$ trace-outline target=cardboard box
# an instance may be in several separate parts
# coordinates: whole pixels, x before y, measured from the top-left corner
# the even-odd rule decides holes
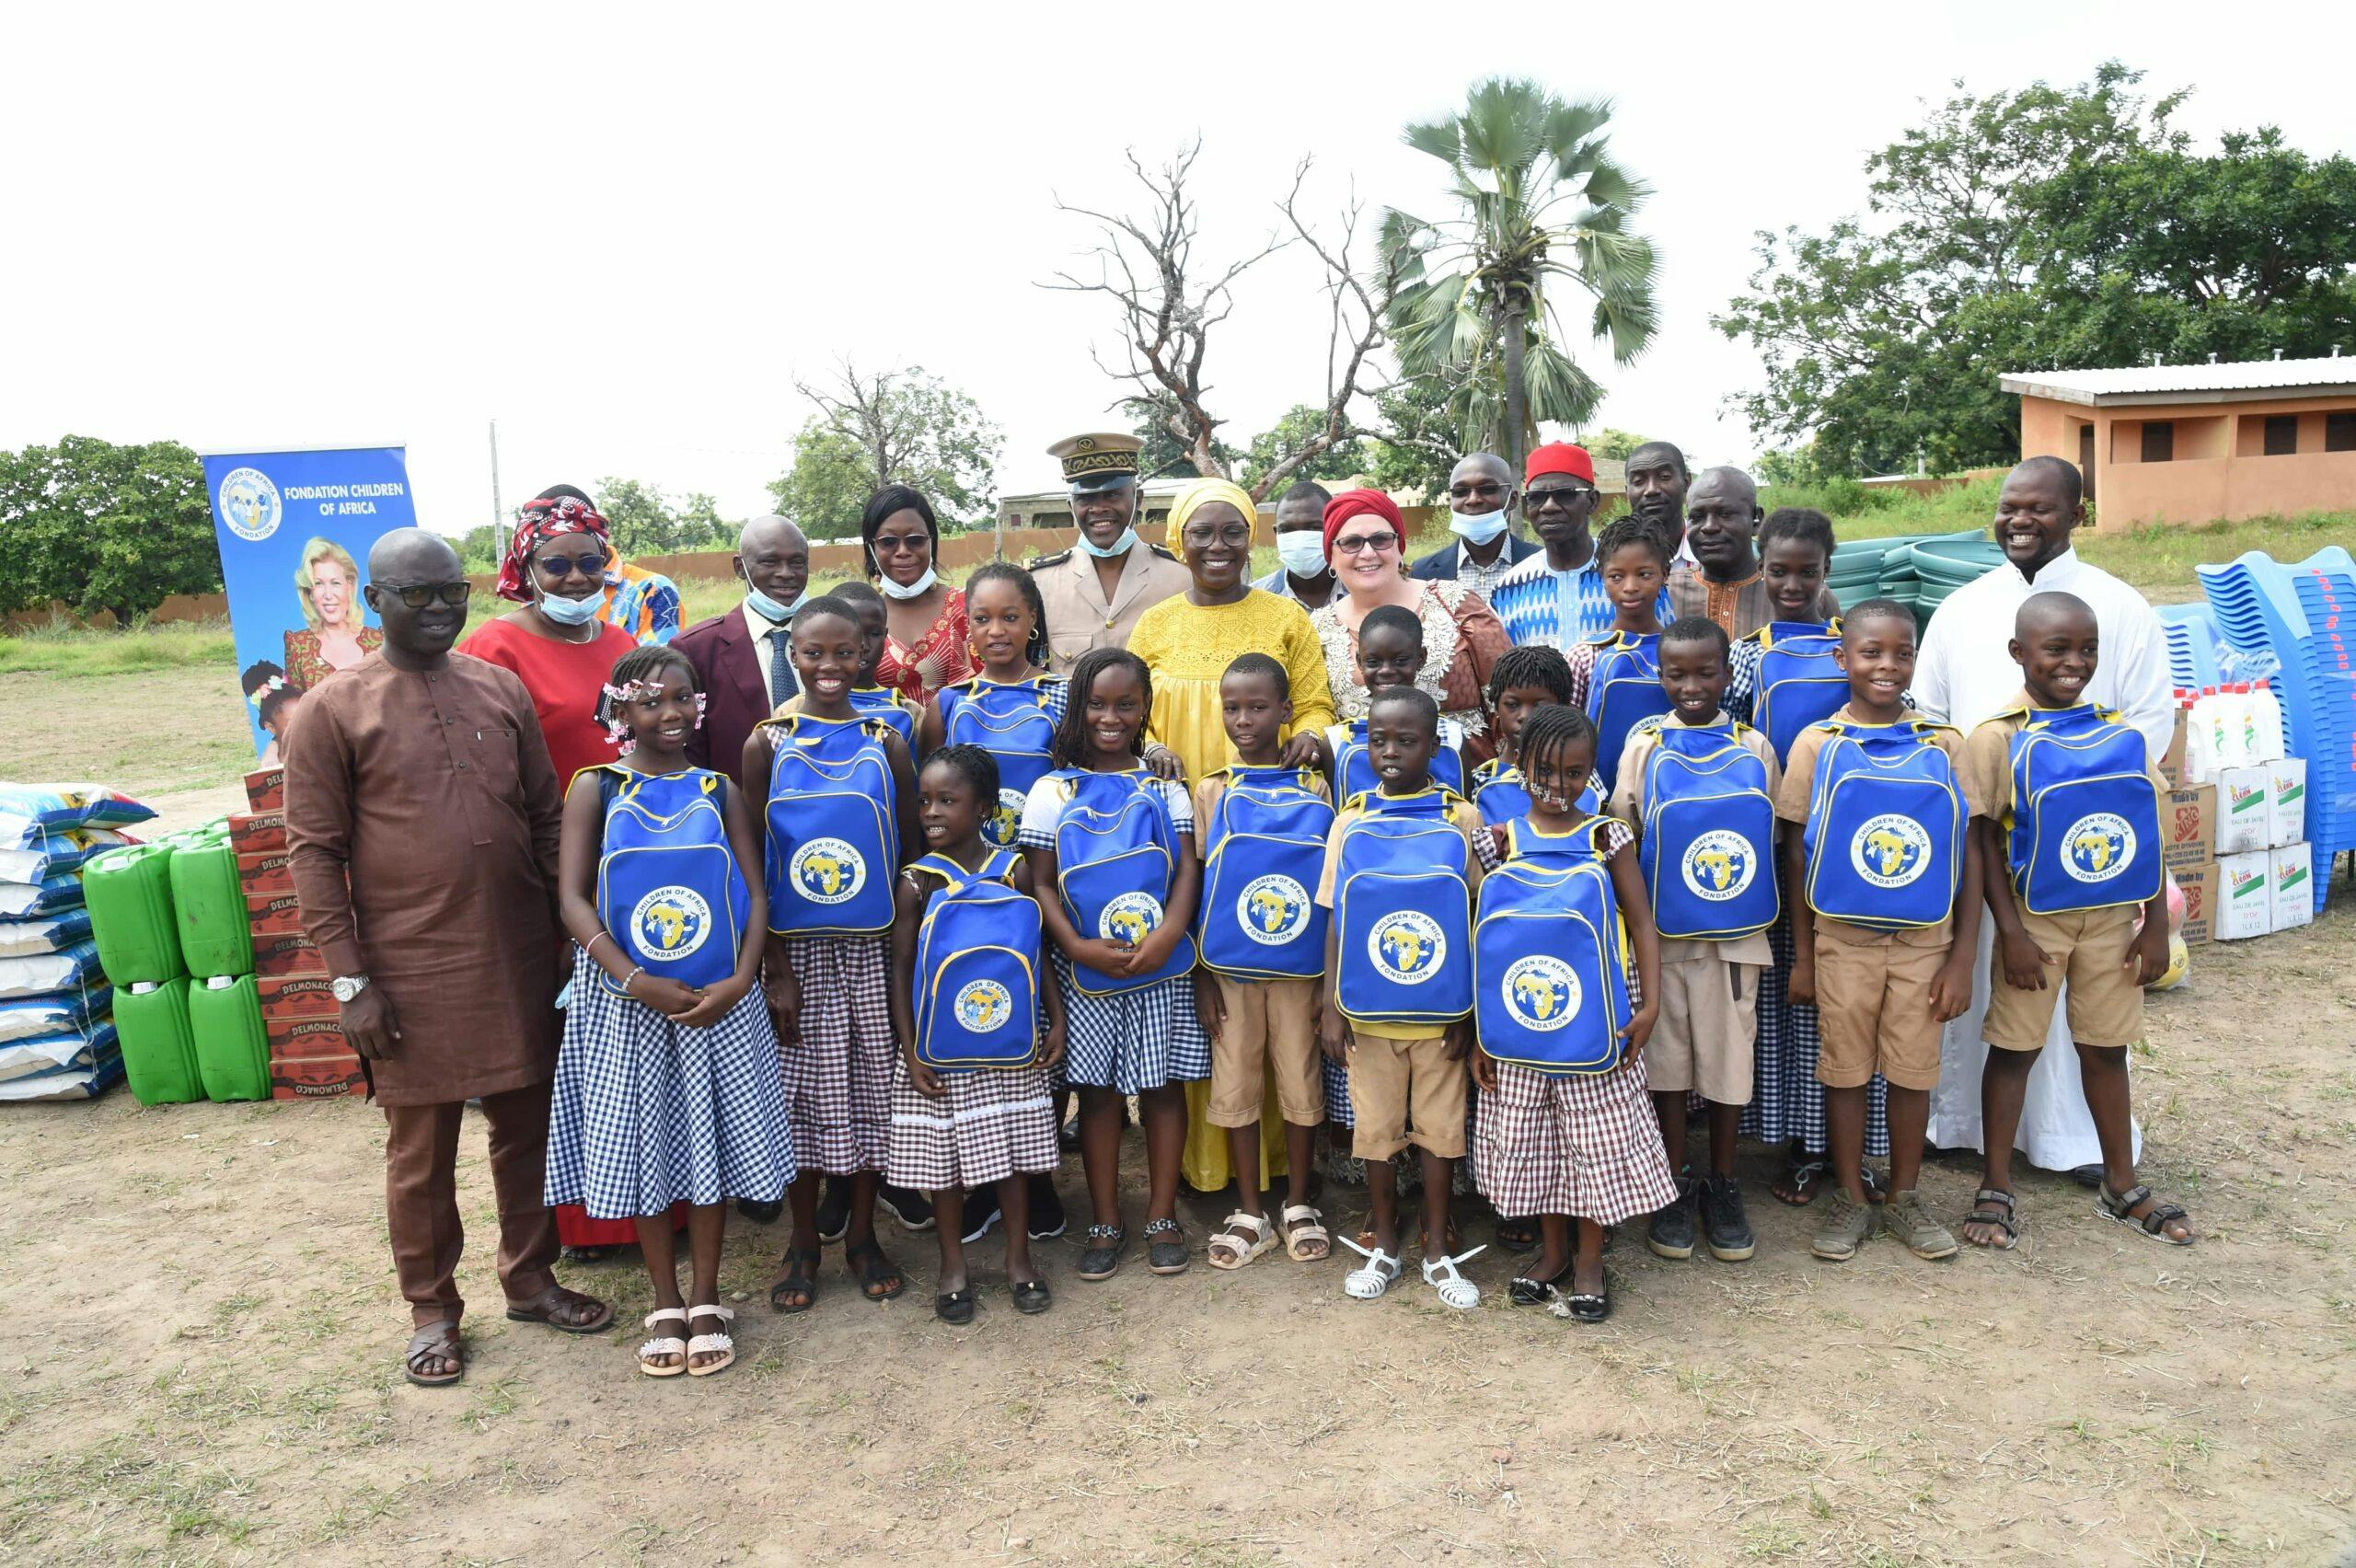
[[[2184,786],[2184,767],[2189,729],[2189,704],[2181,703],[2176,709],[2171,737],[2165,753],[2158,764],[2158,771],[2171,790]]]
[[[2212,860],[2194,866],[2173,868],[2170,872],[2184,898],[2184,916],[2179,934],[2188,945],[2204,944],[2213,940],[2216,905],[2221,890],[2221,875],[2217,862]]]
[[[2160,801],[2163,866],[2172,869],[2200,865],[2216,859],[2217,786],[2201,782],[2165,791]]]
[[[2271,781],[2269,769],[2264,767],[2220,769],[2216,783],[2217,796],[2215,846],[2217,858],[2266,849]]]
[[[2213,940],[2233,940],[2262,936],[2271,930],[2271,871],[2269,852],[2260,851],[2219,857],[2220,884],[2214,902]]]
[[[248,894],[245,899],[249,930],[254,937],[303,934],[298,899],[291,893],[277,894]]]
[[[237,855],[283,850],[288,848],[283,810],[265,813],[241,813],[229,814],[226,818],[231,847]]]
[[[237,854],[238,875],[243,892],[249,899],[258,896],[294,895],[294,890],[291,870],[291,853],[283,849]]]
[[[272,1061],[271,1067],[271,1097],[274,1101],[329,1099],[364,1094],[368,1087],[358,1055],[347,1052]]]
[[[325,975],[328,972],[323,955],[300,932],[291,935],[260,936],[253,938],[254,971],[258,977],[275,977],[297,975]]]
[[[304,1017],[283,1018],[264,1020],[265,1034],[271,1059],[328,1055],[351,1050],[341,1032],[339,1018]]]
[[[257,769],[245,775],[243,780],[249,805],[249,811],[258,813],[283,812],[284,774],[283,767],[274,766]]]
[[[2304,758],[2285,757],[2266,765],[2269,775],[2269,847],[2283,847],[2305,843],[2306,764]]]
[[[340,1020],[341,1009],[332,993],[330,977],[323,974],[257,977],[256,986],[260,1012],[265,1023],[299,1019]]]
[[[2271,929],[2281,931],[2313,923],[2314,895],[2311,845],[2300,843],[2269,850]]]

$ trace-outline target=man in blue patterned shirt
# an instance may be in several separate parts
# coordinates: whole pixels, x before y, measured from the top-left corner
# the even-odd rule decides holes
[[[1492,605],[1513,644],[1560,647],[1603,635],[1615,620],[1594,553],[1591,522],[1600,498],[1590,455],[1578,445],[1559,442],[1536,447],[1527,460],[1523,497],[1524,513],[1543,548],[1507,571],[1491,595]],[[1668,596],[1664,589],[1657,615],[1668,619]]]

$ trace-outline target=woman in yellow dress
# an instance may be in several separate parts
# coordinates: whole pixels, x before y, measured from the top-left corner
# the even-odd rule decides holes
[[[1225,479],[1201,478],[1178,495],[1169,514],[1167,537],[1179,550],[1194,580],[1184,593],[1152,606],[1140,617],[1126,644],[1151,672],[1153,699],[1147,763],[1161,775],[1196,781],[1233,760],[1222,721],[1219,688],[1227,666],[1240,654],[1253,651],[1275,657],[1289,674],[1293,717],[1281,760],[1288,766],[1330,767],[1322,733],[1335,720],[1324,658],[1308,617],[1296,601],[1250,585],[1250,562],[1256,506],[1247,492]],[[1225,1130],[1206,1120],[1210,1084],[1206,1080],[1187,1083],[1188,1127],[1182,1173],[1196,1191],[1214,1192],[1225,1187],[1233,1175]],[[1263,1186],[1286,1172],[1285,1125],[1279,1118],[1263,1120]]]

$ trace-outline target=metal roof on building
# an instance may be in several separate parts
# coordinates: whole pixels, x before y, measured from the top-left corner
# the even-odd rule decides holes
[[[2356,356],[2321,358],[2006,373],[2000,375],[2000,386],[2004,392],[2087,405],[2131,402],[2236,401],[2267,397],[2356,392]]]

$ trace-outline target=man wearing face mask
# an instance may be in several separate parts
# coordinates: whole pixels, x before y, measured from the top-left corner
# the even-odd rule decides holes
[[[1329,603],[1335,590],[1335,581],[1323,549],[1322,510],[1332,497],[1324,486],[1304,479],[1289,487],[1275,508],[1274,535],[1279,567],[1253,583],[1255,587],[1299,602],[1306,612],[1313,612]]]
[[[1584,448],[1565,442],[1538,446],[1527,459],[1522,507],[1538,536],[1541,549],[1506,572],[1491,595],[1491,603],[1512,644],[1562,648],[1602,635],[1614,625],[1614,614],[1595,554],[1591,523],[1600,498],[1591,456]],[[1664,625],[1670,618],[1665,590],[1655,611]]]
[[[1675,541],[1671,571],[1695,570],[1696,561],[1686,536],[1685,512],[1692,478],[1683,452],[1671,443],[1656,441],[1644,444],[1632,451],[1625,465],[1625,492],[1631,515],[1655,525],[1667,537]]]
[[[1047,449],[1061,463],[1078,530],[1075,548],[1037,559],[1029,564],[1044,602],[1050,641],[1049,670],[1066,675],[1078,657],[1093,647],[1123,647],[1138,617],[1153,605],[1185,591],[1193,578],[1185,566],[1170,551],[1139,539],[1135,530],[1142,498],[1139,473],[1140,439],[1123,432],[1100,432],[1067,438]]]
[[[1452,469],[1448,486],[1449,524],[1454,541],[1412,564],[1409,575],[1423,580],[1456,581],[1493,602],[1497,585],[1514,565],[1538,553],[1541,547],[1522,537],[1511,527],[1519,498],[1508,466],[1495,454],[1476,453],[1464,455]]]
[[[687,740],[689,761],[735,778],[741,767],[744,745],[753,728],[799,689],[788,658],[791,617],[805,598],[811,554],[804,536],[793,524],[774,514],[753,518],[743,528],[731,569],[745,589],[741,604],[681,631],[673,644],[691,661],[707,698],[706,721]],[[753,784],[765,791],[766,779]]]

